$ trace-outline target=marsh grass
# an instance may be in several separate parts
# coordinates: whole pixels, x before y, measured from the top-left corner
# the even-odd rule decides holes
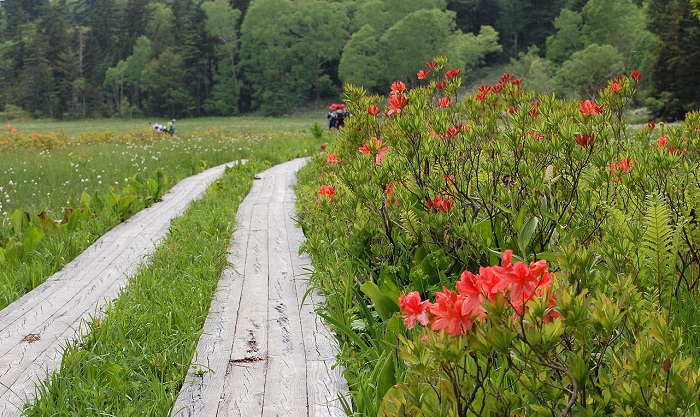
[[[0,152],[0,247],[4,247],[14,232],[9,218],[17,210],[38,214],[45,211],[52,219],[62,220],[66,209],[79,206],[83,193],[92,196],[122,192],[128,180],[137,175],[143,178],[152,178],[160,168],[167,178],[167,189],[184,178],[216,165],[240,159],[259,160],[263,163],[281,162],[287,158],[309,155],[328,137],[317,139],[305,129],[282,131],[284,125],[278,120],[249,123],[241,119],[211,119],[210,127],[190,135],[156,136],[142,128],[117,134],[78,134],[77,139],[64,139],[54,150],[13,149]],[[123,219],[114,213],[100,212],[79,228],[69,233],[46,233],[36,250],[26,256],[19,262],[0,262],[0,310],[38,285],[73,259],[103,234]],[[303,126],[306,119],[287,119],[299,126]],[[37,123],[58,128],[59,124],[41,121]],[[228,125],[228,129],[216,129],[211,125]],[[64,125],[70,129],[85,122]],[[235,126],[246,127],[237,132]]]

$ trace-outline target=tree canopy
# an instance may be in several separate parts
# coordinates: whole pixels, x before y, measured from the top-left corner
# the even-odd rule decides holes
[[[511,62],[521,76],[533,77],[531,85],[570,96],[588,96],[616,70],[640,69],[645,75],[641,98],[659,115],[679,118],[682,112],[697,107],[700,91],[686,86],[695,75],[696,38],[700,23],[687,0],[339,0],[1,0],[0,5],[0,112],[8,105],[19,107],[34,117],[77,118],[87,117],[180,116],[233,115],[251,110],[274,116],[311,101],[340,100],[343,82],[357,84],[378,93],[396,79],[417,85],[416,71],[435,56],[448,56],[450,65],[463,70],[467,83],[480,67]]]

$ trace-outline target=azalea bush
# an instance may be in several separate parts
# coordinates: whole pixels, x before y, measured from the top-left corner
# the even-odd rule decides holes
[[[521,80],[507,73],[494,85],[484,85],[464,96],[459,71],[448,68],[445,58],[438,58],[417,74],[425,85],[409,90],[400,80],[392,84],[387,101],[353,86],[346,86],[346,103],[352,115],[335,143],[327,145],[303,174],[298,209],[307,240],[305,246],[315,262],[314,284],[328,296],[323,314],[339,335],[342,363],[352,391],[352,408],[357,415],[489,416],[494,415],[687,415],[696,413],[700,380],[693,360],[699,352],[688,344],[687,303],[694,302],[699,276],[700,232],[696,218],[700,203],[699,167],[700,113],[690,113],[682,125],[628,128],[622,109],[632,101],[642,74],[637,71],[612,78],[594,100],[567,101],[521,89]]]

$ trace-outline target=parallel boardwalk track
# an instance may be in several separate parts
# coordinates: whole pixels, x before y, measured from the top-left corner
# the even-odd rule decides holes
[[[302,277],[309,262],[295,254],[303,237],[292,221],[294,198],[290,185],[303,160],[296,160],[265,171],[239,210],[240,227],[231,246],[231,267],[225,270],[194,361],[206,360],[206,370],[203,374],[193,367],[174,410],[180,415],[257,415],[246,410],[258,403],[290,412],[268,412],[259,415],[288,415],[339,416],[331,402],[343,386],[337,371],[331,371],[333,352],[328,334],[309,305],[298,308],[304,289]],[[91,247],[44,283],[0,312],[0,417],[20,416],[23,404],[34,399],[36,385],[59,366],[64,344],[80,337],[91,317],[99,316],[108,302],[117,297],[120,291],[165,235],[173,218],[183,213],[190,202],[200,197],[209,185],[223,174],[225,164],[181,181],[164,196],[162,201],[138,213],[97,240]],[[216,337],[226,337],[228,349],[220,349]],[[240,306],[256,306],[252,313],[230,305],[241,302]],[[260,392],[258,385],[262,379],[269,390]],[[220,387],[212,404],[203,404]],[[270,280],[258,282],[253,278],[270,276]],[[216,407],[216,413],[197,412]],[[273,254],[257,258],[246,254]],[[288,397],[288,390],[296,391],[295,398]],[[239,408],[243,413],[226,412]],[[287,376],[291,369],[295,376]],[[240,315],[241,323],[234,321]]]

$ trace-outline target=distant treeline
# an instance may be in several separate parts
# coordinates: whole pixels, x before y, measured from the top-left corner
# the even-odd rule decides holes
[[[166,117],[229,116],[256,110],[268,115],[284,114],[291,108],[322,99],[338,100],[345,82],[364,86],[369,92],[384,93],[391,81],[398,80],[417,86],[416,72],[435,56],[448,56],[450,65],[461,69],[468,83],[476,68],[503,63],[537,91],[571,97],[592,97],[614,75],[638,69],[645,75],[639,104],[647,106],[657,117],[677,118],[699,106],[700,23],[688,0],[221,0],[0,0],[0,111],[4,114],[59,118],[162,116]]]

